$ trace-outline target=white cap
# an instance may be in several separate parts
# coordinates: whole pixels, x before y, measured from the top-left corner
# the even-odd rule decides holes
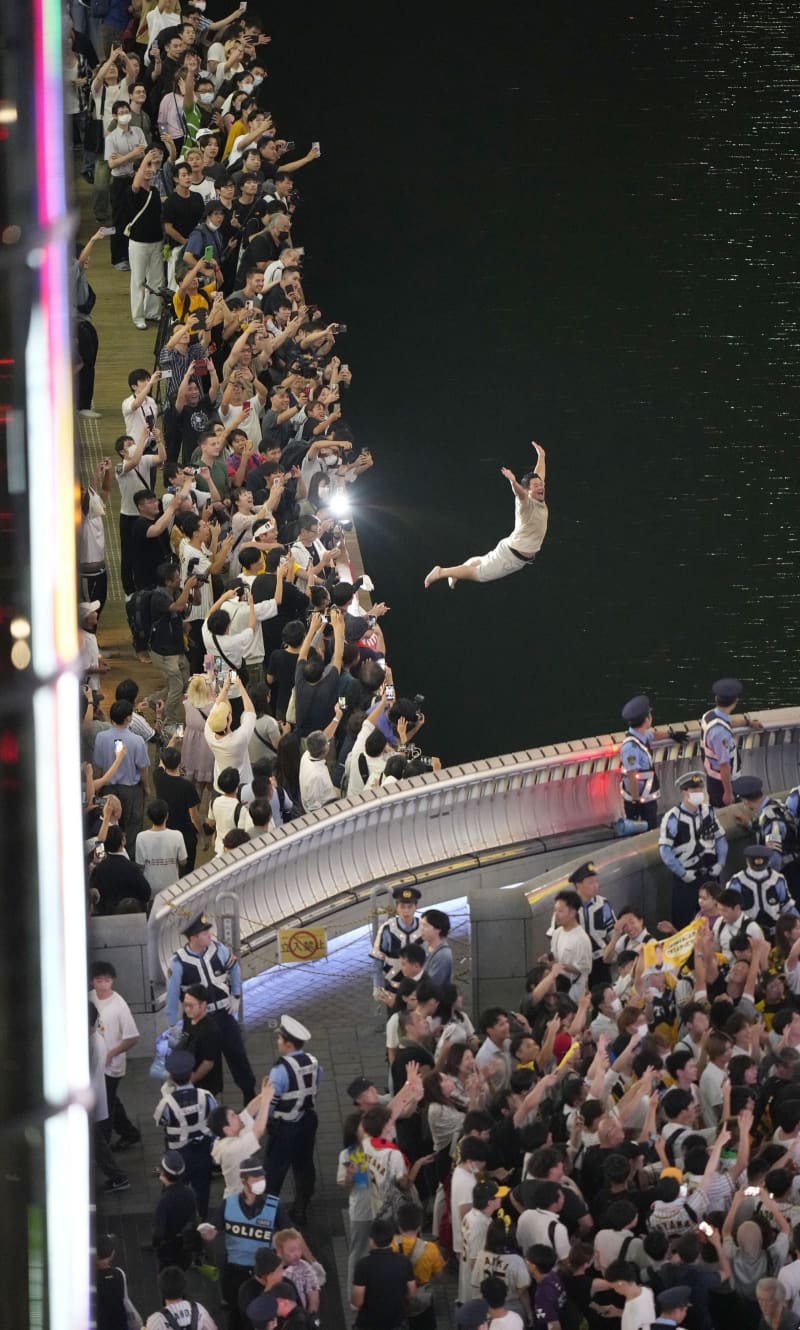
[[[100,610],[102,603],[98,600],[88,602],[80,602],[78,606],[78,614],[79,622],[81,622],[92,613]]]
[[[282,1015],[280,1022],[280,1031],[284,1033],[290,1040],[303,1043],[307,1041],[311,1038],[311,1034],[309,1030],[298,1021],[287,1015]]]

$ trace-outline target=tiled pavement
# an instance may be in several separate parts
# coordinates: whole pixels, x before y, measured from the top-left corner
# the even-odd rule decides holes
[[[347,1254],[345,1204],[335,1181],[342,1121],[351,1108],[344,1089],[353,1077],[364,1073],[382,1087],[386,1078],[382,1014],[372,1000],[368,928],[361,928],[331,942],[326,960],[302,965],[278,967],[246,982],[244,1003],[247,1046],[258,1079],[274,1062],[274,1032],[282,1013],[290,1013],[312,1029],[313,1041],[309,1046],[325,1069],[317,1104],[320,1122],[315,1153],[318,1182],[306,1238],[329,1274],[320,1310],[324,1327],[348,1327],[352,1320],[343,1286]],[[163,1142],[151,1119],[159,1094],[158,1083],[148,1077],[149,1055],[130,1061],[122,1097],[128,1112],[142,1132],[143,1144],[119,1157],[133,1184],[128,1192],[98,1197],[98,1231],[111,1231],[121,1239],[118,1260],[126,1269],[133,1301],[145,1318],[158,1304],[153,1256],[140,1248],[150,1240],[150,1221],[160,1190],[156,1172]],[[452,942],[458,980],[468,1004],[471,973],[469,918],[465,900],[443,905],[453,920]],[[206,1305],[221,1327],[226,1323],[215,1284],[191,1271],[192,1296]],[[451,1327],[453,1287],[448,1280],[436,1291],[440,1326]],[[212,1192],[212,1207],[222,1193],[218,1180]],[[238,1091],[234,1088],[228,1099],[238,1107]],[[291,1197],[291,1182],[287,1180],[287,1198]]]

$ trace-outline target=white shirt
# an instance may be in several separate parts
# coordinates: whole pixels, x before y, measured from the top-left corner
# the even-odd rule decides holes
[[[354,744],[346,759],[345,766],[347,795],[354,795],[365,790],[380,787],[380,779],[389,756],[382,753],[379,757],[370,757],[364,752],[367,739],[377,728],[365,718]],[[358,761],[363,755],[367,766],[367,777],[366,782],[362,777]]]
[[[104,1038],[95,1025],[90,1037],[89,1051],[90,1059],[90,1083],[93,1099],[93,1106],[91,1112],[91,1121],[96,1122],[102,1122],[108,1119],[107,1090],[105,1080],[105,1067],[108,1048]]]
[[[758,923],[741,914],[739,919],[734,924],[728,924],[720,917],[715,923],[712,931],[719,947],[729,962],[732,957],[731,941],[743,933],[752,940],[760,942],[764,940],[764,934]]]
[[[232,405],[226,408],[219,407],[218,416],[228,428],[232,423],[238,429],[243,430],[258,449],[261,445],[261,418],[263,411],[260,399],[256,393],[252,398],[246,400],[240,405]],[[250,404],[249,412],[244,410],[248,400]]]
[[[209,178],[205,178],[200,181],[191,183],[189,187],[191,191],[197,194],[207,203],[216,197],[216,187],[213,180]]]
[[[81,673],[86,676],[89,685],[94,691],[99,691],[99,676],[98,672],[99,660],[99,648],[96,636],[81,629],[79,633],[80,645],[80,665]]]
[[[174,1319],[182,1330],[190,1326],[192,1315],[192,1303],[184,1299],[170,1302],[168,1309]],[[216,1324],[205,1308],[197,1302],[198,1312],[197,1330],[217,1330]],[[145,1330],[169,1330],[169,1324],[159,1310],[150,1315],[145,1324]]]
[[[92,990],[88,996],[97,1009],[99,1015],[94,1029],[103,1036],[108,1050],[117,1046],[121,1041],[139,1036],[139,1032],[128,1005],[121,995],[112,991],[109,997],[101,1000]],[[112,1061],[105,1069],[105,1074],[117,1078],[125,1075],[127,1054],[123,1052],[116,1055]]]
[[[249,834],[253,827],[252,820],[246,808],[240,804],[235,796],[219,795],[213,801],[210,813],[216,828],[215,849],[215,854],[221,854],[225,848],[223,842],[226,834],[236,826]],[[239,810],[238,821],[236,817],[237,807]]]
[[[78,557],[79,565],[97,564],[105,562],[105,535],[104,526],[105,504],[99,494],[93,488],[88,487],[89,502],[87,514],[82,512],[78,538]]]
[[[242,1161],[260,1152],[261,1146],[252,1129],[254,1119],[246,1109],[238,1114],[245,1127],[235,1136],[223,1136],[214,1141],[211,1151],[212,1158],[222,1170],[224,1181],[224,1189],[223,1198],[241,1192],[241,1184],[239,1168]]]
[[[158,420],[158,405],[154,398],[148,395],[139,407],[134,408],[135,395],[132,393],[122,401],[121,408],[124,421],[124,433],[129,436],[137,443],[143,431],[147,428],[148,420],[152,419],[153,426]]]
[[[570,1242],[566,1228],[557,1215],[548,1210],[531,1209],[523,1211],[517,1223],[517,1242],[521,1250],[525,1252],[533,1245],[541,1244],[552,1246],[560,1260],[564,1260],[569,1253]],[[552,1229],[552,1239],[549,1235]]]
[[[570,976],[570,985],[569,996],[574,1000],[578,1000],[584,991],[589,973],[592,967],[592,947],[590,938],[583,928],[579,925],[568,930],[560,926],[554,930],[551,941],[551,952],[557,962],[576,968],[580,973],[576,976]]]
[[[180,875],[180,867],[186,863],[188,857],[183,835],[177,830],[166,828],[162,831],[150,830],[143,831],[138,834],[135,847],[135,861],[141,867],[154,895],[174,884]]]
[[[208,575],[212,560],[210,551],[204,546],[196,549],[187,538],[183,538],[178,547],[181,582],[184,583],[189,575],[189,562],[193,563],[191,575]],[[210,576],[208,581],[199,585],[200,597],[198,604],[194,604],[192,594],[188,611],[184,617],[187,621],[205,620],[209,613],[213,603]]]
[[[474,1188],[478,1179],[475,1173],[460,1165],[453,1170],[451,1181],[450,1203],[452,1227],[452,1244],[454,1252],[458,1253],[462,1251],[460,1208],[466,1205],[471,1206]]]
[[[542,501],[528,497],[524,500],[515,497],[515,527],[508,540],[510,545],[521,553],[528,555],[537,553],[543,542],[547,531],[548,517],[547,505]]]
[[[124,472],[124,463],[118,463],[115,468],[115,476],[120,492],[120,515],[138,517],[139,513],[133,501],[133,496],[143,489],[152,489],[154,485],[154,470],[160,464],[156,454],[143,455],[136,467]],[[128,458],[134,450],[132,445],[127,452]]]
[[[299,777],[300,797],[306,812],[315,811],[327,803],[338,798],[338,793],[332,781],[325,759],[313,759],[307,751],[302,754],[300,762]]]
[[[245,711],[241,717],[239,729],[220,736],[214,732],[206,721],[204,728],[204,736],[214,758],[214,785],[216,790],[219,773],[226,767],[235,767],[239,772],[240,784],[249,783],[252,779],[252,768],[249,755],[249,743],[255,724],[255,712]]]
[[[622,1314],[620,1330],[640,1330],[644,1327],[650,1326],[656,1319],[656,1313],[653,1292],[644,1286],[635,1298],[626,1301]]]
[[[207,653],[213,657],[220,656],[225,672],[230,668],[229,661],[234,669],[238,670],[251,647],[259,629],[252,630],[248,627],[242,632],[228,632],[222,635],[217,635],[218,646],[205,621],[202,630],[202,639]],[[237,684],[232,684],[229,690],[229,697],[240,697],[241,694]],[[251,780],[251,772],[245,777],[240,771],[241,783]],[[272,606],[275,611],[275,601],[261,603]],[[263,617],[273,617],[266,613]],[[256,606],[256,612],[261,607]]]
[[[368,1137],[362,1141],[362,1148],[366,1158],[369,1181],[369,1191],[373,1217],[379,1214],[391,1190],[393,1181],[408,1175],[403,1154],[398,1148],[375,1148]]]
[[[710,1128],[718,1125],[720,1118],[720,1111],[722,1103],[722,1086],[727,1074],[725,1070],[717,1067],[713,1063],[709,1063],[704,1070],[699,1082],[699,1094],[702,1113],[705,1126]]]

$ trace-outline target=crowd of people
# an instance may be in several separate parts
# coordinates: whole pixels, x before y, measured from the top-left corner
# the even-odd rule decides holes
[[[206,853],[221,854],[346,794],[379,788],[440,765],[417,747],[425,698],[397,695],[381,623],[388,606],[365,601],[372,585],[351,569],[349,495],[373,457],[357,445],[345,411],[354,376],[337,352],[347,327],[327,320],[306,295],[298,176],[320,160],[319,142],[299,156],[266,106],[268,34],[244,5],[212,19],[203,0],[74,0],[65,19],[64,68],[77,168],[90,187],[98,230],[77,252],[72,271],[77,409],[92,420],[98,341],[89,265],[105,260],[128,278],[131,337],[152,330],[120,390],[121,421],[111,451],[82,489],[79,543],[83,774],[89,905],[95,915],[142,912]],[[732,1315],[747,1330],[794,1330],[800,1316],[800,876],[797,843],[800,788],[783,803],[738,768],[736,733],[742,683],[723,678],[703,719],[703,768],[680,777],[674,804],[660,814],[651,702],[641,695],[624,707],[619,836],[654,830],[673,884],[671,915],[651,934],[636,902],[614,912],[589,862],[556,894],[548,950],[528,975],[517,1012],[494,1007],[469,1017],[454,979],[448,914],[421,906],[417,888],[402,887],[372,949],[373,997],[386,1011],[386,1086],[353,1079],[336,1179],[348,1201],[348,1298],[358,1330],[434,1330],[449,1277],[457,1280],[454,1319],[461,1330],[598,1330],[601,1321],[714,1330]],[[228,1326],[306,1330],[317,1324],[326,1272],[306,1243],[320,1074],[311,1032],[289,1014],[281,1016],[276,1064],[258,1081],[236,1017],[242,982],[238,963],[202,915],[189,922],[170,967],[166,1012],[171,1029],[152,1117],[164,1140],[152,1243],[159,1274],[147,1330],[214,1329],[214,1317],[191,1296],[187,1273],[218,1261]],[[140,1034],[108,961],[93,964],[89,1010],[95,1162],[109,1194],[130,1188],[120,1156],[142,1139],[123,1102],[127,1059]],[[119,569],[131,639],[131,674],[105,695],[109,663],[97,641],[108,592],[106,537],[114,488],[119,502]],[[97,1319],[102,1330],[139,1325],[111,1233],[97,1237]],[[726,881],[728,839],[717,810],[733,804],[750,837],[743,868]],[[508,472],[517,505],[544,504],[544,453],[523,486]],[[530,548],[503,550],[502,576],[529,563],[545,532],[538,508]],[[223,1059],[245,1103],[241,1112],[223,1102]],[[143,697],[134,659],[155,669],[161,686]],[[479,578],[476,560],[428,576]],[[290,1170],[296,1189],[291,1207],[281,1196]]]

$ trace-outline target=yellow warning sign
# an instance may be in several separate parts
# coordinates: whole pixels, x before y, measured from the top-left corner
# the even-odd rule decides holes
[[[327,957],[327,932],[322,926],[296,929],[288,928],[279,929],[278,934],[279,953],[278,957],[279,963],[292,963],[318,960]]]

